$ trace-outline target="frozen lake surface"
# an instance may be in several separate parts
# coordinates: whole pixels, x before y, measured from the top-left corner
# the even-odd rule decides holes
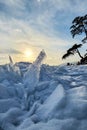
[[[86,65],[82,65],[76,66],[78,65],[70,66],[63,65],[59,66],[55,66],[41,65],[43,60],[45,56],[45,52],[43,50],[39,56],[40,60],[36,59],[36,60],[33,64],[27,63],[22,62],[14,64],[12,62],[8,65],[4,65],[0,66],[0,130],[86,130],[87,128],[87,67]]]

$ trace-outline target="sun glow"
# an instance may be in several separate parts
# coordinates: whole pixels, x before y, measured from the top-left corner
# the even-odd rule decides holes
[[[28,57],[31,58],[33,54],[32,50],[28,49],[26,50],[25,50],[24,54],[26,57],[27,59]]]

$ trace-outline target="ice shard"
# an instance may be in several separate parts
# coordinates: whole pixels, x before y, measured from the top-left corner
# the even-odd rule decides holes
[[[32,92],[35,88],[35,87],[39,81],[40,69],[41,65],[43,61],[46,56],[46,54],[44,50],[42,50],[39,54],[35,61],[30,65],[27,72],[25,73],[24,78],[24,84],[26,87],[27,89],[28,87],[28,92]]]
[[[62,85],[60,85],[62,84],[58,85],[51,95],[47,98],[45,102],[40,106],[36,112],[36,113],[38,116],[40,120],[46,120],[53,117],[54,115],[54,114],[58,108],[58,106],[62,105],[61,104],[63,99],[64,99],[65,95],[65,91]]]
[[[9,58],[10,64],[13,64],[13,61],[10,55]]]
[[[46,56],[46,54],[44,50],[42,50],[39,54],[37,58],[36,59],[33,64],[39,67],[40,67],[43,61]]]
[[[8,67],[8,71],[10,71],[19,75],[21,75],[19,67],[15,64],[14,63],[11,56],[9,56],[9,63],[7,67]]]

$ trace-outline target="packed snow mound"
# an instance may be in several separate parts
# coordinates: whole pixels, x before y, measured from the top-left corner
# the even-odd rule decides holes
[[[67,66],[65,65],[57,66],[41,65],[46,55],[44,51],[41,51],[39,55],[33,64],[29,63],[19,62],[21,63],[16,63],[14,64],[11,57],[9,57],[10,63],[7,65],[1,65],[0,68],[0,130],[86,130],[87,128],[87,67],[86,65],[82,65],[76,66],[78,65]]]

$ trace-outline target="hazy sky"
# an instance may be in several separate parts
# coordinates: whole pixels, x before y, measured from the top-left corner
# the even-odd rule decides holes
[[[79,42],[80,44],[80,37],[76,37],[75,39],[72,39],[69,28],[70,28],[72,20],[77,16],[85,15],[87,12],[87,0],[0,0],[0,63],[7,63],[8,61],[8,55],[10,55],[13,57],[14,61],[34,61],[38,54],[43,48],[47,54],[47,57],[45,63],[57,65],[58,64],[69,61],[69,60],[74,61],[78,59],[78,56],[75,57],[73,56],[67,59],[62,61],[61,56],[65,53],[67,49],[73,45],[73,44]],[[25,54],[29,51],[30,55]],[[84,47],[82,51],[83,54],[84,49]]]

